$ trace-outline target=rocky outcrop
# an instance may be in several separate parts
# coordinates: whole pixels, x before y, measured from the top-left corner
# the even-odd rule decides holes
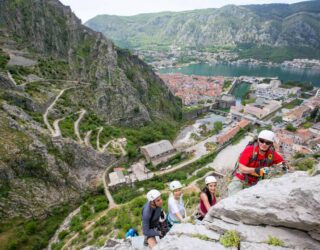
[[[106,167],[112,164],[119,159],[107,153],[101,153],[89,147],[79,144],[75,140],[61,138],[51,139],[46,131],[40,124],[36,122],[26,113],[18,107],[3,103],[1,107],[0,116],[0,131],[2,142],[0,149],[1,154],[0,161],[0,188],[2,192],[0,198],[0,218],[13,217],[19,216],[26,217],[39,217],[46,216],[55,207],[65,203],[73,204],[78,202],[81,197],[88,191],[95,187]]]
[[[72,96],[74,106],[83,106],[88,110],[92,110],[108,124],[119,124],[133,126],[139,126],[150,122],[156,119],[162,119],[171,120],[179,117],[181,103],[170,92],[160,79],[150,68],[137,58],[114,46],[112,42],[102,35],[82,25],[80,20],[73,14],[70,8],[63,5],[58,0],[40,1],[31,0],[21,1],[12,1],[6,0],[0,2],[0,26],[4,26],[13,39],[17,36],[22,42],[18,48],[28,47],[37,52],[38,65],[34,66],[36,75],[43,78],[70,79],[91,83],[90,90],[79,89]],[[34,56],[30,52],[29,57]]]
[[[280,178],[265,180],[256,186],[239,193],[231,198],[223,200],[210,211],[211,218],[221,218],[226,217],[246,223],[244,224],[258,225],[262,224],[276,226],[280,226],[307,231],[320,230],[320,179],[320,175],[312,177],[308,176],[305,172],[296,172]]]
[[[234,249],[264,249],[262,250],[273,249],[281,250],[288,249],[320,249],[319,231],[320,227],[320,175],[309,176],[304,172],[295,172],[278,178],[261,181],[254,187],[243,190],[235,195],[222,200],[217,204],[211,208],[204,220],[204,225],[180,224],[174,225],[166,237],[159,242],[158,249],[209,249],[231,249],[233,248],[226,248],[218,242],[225,232],[232,230],[236,231],[240,238],[240,243],[239,248]],[[116,249],[143,249],[142,244],[143,237],[139,238],[133,238],[131,243],[127,241],[123,242],[113,242],[113,246],[106,246],[99,250]],[[271,236],[282,242],[280,245],[272,245],[269,241]],[[99,248],[92,248],[88,247],[87,250],[94,250]]]
[[[239,232],[242,240],[255,243],[262,243],[267,241],[269,235],[277,238],[283,241],[285,247],[301,249],[319,249],[320,243],[317,239],[320,231],[320,175],[310,177],[304,172],[296,172],[279,178],[262,181],[257,185],[253,187],[242,191],[233,196],[223,200],[211,209],[205,219],[206,223],[211,229],[221,233],[227,230],[235,230]]]

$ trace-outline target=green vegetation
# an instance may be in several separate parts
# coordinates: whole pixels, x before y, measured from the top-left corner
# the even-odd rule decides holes
[[[270,235],[269,234],[268,239],[266,242],[267,244],[275,246],[284,246],[284,242],[281,240],[277,238]]]
[[[201,178],[207,174],[208,172],[212,171],[212,168],[206,167],[202,169],[197,172],[196,174],[185,180],[182,180],[182,183],[187,186],[188,185],[195,180]]]
[[[126,127],[104,126],[104,128],[100,135],[100,143],[102,144],[108,142],[112,137],[114,138],[125,137],[127,140],[126,150],[130,159],[133,159],[139,156],[139,147],[157,141],[164,139],[173,140],[178,130],[179,126],[177,123],[164,121],[163,122],[159,122],[147,125],[138,129],[130,128]],[[85,125],[81,127],[83,131],[91,127]],[[91,143],[95,143],[95,135],[91,139]],[[95,126],[100,123],[90,123],[90,126]]]
[[[17,84],[21,84],[25,82],[25,81],[24,77],[34,72],[32,71],[34,70],[29,69],[31,68],[20,66],[8,66],[7,68],[16,82]]]
[[[232,81],[230,80],[225,80],[223,86],[223,91],[227,90],[228,88],[229,90],[230,85],[231,87]]]
[[[272,122],[277,123],[281,123],[283,120],[281,116],[275,116],[277,117],[272,118]]]
[[[223,123],[219,121],[218,121],[214,123],[214,130],[216,134],[217,134],[221,131],[223,127]]]
[[[302,124],[303,128],[307,129],[313,126],[313,123],[309,122],[306,122]]]
[[[242,105],[246,105],[252,103],[253,103],[257,100],[254,98],[250,98],[248,99],[242,99],[241,101]]]
[[[208,236],[200,234],[192,234],[191,236],[195,238],[199,238],[200,240],[209,241],[211,240]]]
[[[263,61],[271,61],[276,63],[280,63],[284,61],[285,60],[292,60],[296,58],[310,58],[314,59],[317,54],[316,50],[308,47],[280,47],[258,46],[253,46],[251,47],[246,49],[240,50],[236,50],[239,54],[239,59],[248,58],[252,58]],[[316,56],[316,58],[320,58],[320,56]]]
[[[213,129],[211,130],[208,129],[206,124],[199,125],[201,126],[199,127],[201,130],[200,132],[201,136],[206,137],[207,137],[217,134],[221,131],[223,127],[223,123],[219,121],[218,121],[213,124]]]
[[[69,77],[69,67],[67,62],[62,60],[58,60],[51,57],[50,58],[42,59],[39,60],[36,70],[36,73],[45,78],[52,79],[68,79]]]
[[[22,219],[2,220],[0,223],[1,230],[0,233],[1,242],[0,243],[0,249],[11,250],[17,249],[26,250],[39,250],[44,249],[47,245],[49,240],[54,234],[58,227],[67,215],[73,208],[68,205],[64,205],[54,209],[49,213],[45,219],[34,219],[26,220]],[[66,237],[62,235],[58,237]]]
[[[249,125],[248,127],[244,129],[245,128],[240,128],[240,129],[235,136],[231,138],[231,141],[233,145],[235,145],[239,143],[242,138],[245,138],[243,137],[247,134],[245,133],[251,129],[251,128]]]
[[[269,125],[263,126],[257,128],[257,134],[258,134],[263,130],[272,130],[272,126],[270,123]]]
[[[177,154],[176,154],[171,158],[167,161],[159,164],[159,165],[155,168],[160,169],[163,167],[169,166],[169,165],[173,166],[178,164],[190,158],[192,155],[189,153],[178,152]]]
[[[290,102],[283,105],[283,108],[292,109],[297,106],[299,106],[303,101],[299,99],[295,99]]]
[[[0,69],[4,69],[6,66],[10,58],[9,55],[7,55],[0,47]]]
[[[28,139],[26,138],[19,138],[17,141],[18,144],[14,144],[17,145],[16,152],[9,151],[8,153],[5,148],[6,154],[0,154],[0,161],[7,165],[8,168],[12,170],[15,174],[16,178],[36,178],[42,180],[46,182],[51,180],[51,175],[47,168],[47,162],[39,152],[35,150],[31,150],[26,143],[27,143]],[[0,153],[3,149],[0,146]]]
[[[240,237],[237,231],[233,230],[228,230],[230,231],[226,231],[223,236],[220,237],[220,240],[219,240],[222,245],[226,247],[234,247],[238,248],[240,244]]]
[[[312,112],[311,110],[310,117],[309,116],[308,120],[316,123],[316,122],[320,122],[320,112],[319,107],[316,107]]]
[[[207,150],[207,151],[211,152],[215,150],[217,148],[217,144],[216,144],[212,142],[207,142],[206,141],[205,146]]]
[[[105,122],[99,118],[96,114],[91,111],[88,111],[81,122],[79,126],[80,132],[83,137],[87,131],[92,130],[93,132],[90,139],[93,146],[97,145],[96,144],[97,135],[99,127],[104,127],[100,135],[100,146],[106,143],[112,139],[117,138],[125,137],[127,140],[127,144],[125,149],[127,152],[130,160],[134,159],[141,154],[139,152],[139,147],[157,141],[164,139],[173,140],[178,132],[180,124],[175,122],[165,121],[158,121],[139,128],[134,128],[115,126],[106,126]],[[74,123],[78,118],[78,114],[71,114],[59,123],[63,136],[76,139],[74,132]]]
[[[182,116],[181,110],[182,104],[181,99],[168,94],[168,88],[163,84],[159,84],[159,78],[155,75],[151,69],[151,67],[140,61],[138,61],[136,56],[132,56],[128,50],[122,50],[118,49],[117,65],[125,72],[126,76],[132,87],[136,89],[140,96],[140,99],[145,106],[151,111],[161,112],[167,115],[168,120],[173,120],[177,121],[181,120]],[[160,120],[159,119],[156,113],[150,112],[151,116],[156,120]],[[161,121],[164,120],[160,118]]]
[[[121,208],[116,209],[112,209],[103,214],[103,216],[98,219],[92,229],[88,232],[84,230],[79,231],[80,236],[72,242],[72,247],[76,249],[81,249],[88,245],[97,246],[101,245],[101,242],[105,242],[107,239],[114,238],[125,239],[125,234],[130,227],[134,227],[138,232],[141,235],[142,230],[141,225],[141,219],[142,209],[144,205],[147,201],[144,193],[143,196],[138,197],[131,200],[126,204],[122,205]],[[189,215],[199,203],[199,194],[195,192],[190,193],[184,193],[183,198],[185,203],[189,203],[186,208]],[[167,211],[167,204],[169,193],[162,193],[163,203],[163,209]],[[208,240],[205,236],[196,235],[193,237],[198,237],[204,240]],[[70,239],[71,234],[64,238],[66,240]],[[63,245],[63,242],[59,242],[60,246]],[[95,214],[95,218],[100,215]],[[91,218],[94,220],[94,214]],[[82,225],[85,223],[83,221]]]
[[[73,152],[69,148],[65,147],[62,149],[53,144],[51,140],[49,140],[45,142],[47,146],[48,152],[48,153],[52,155],[57,159],[59,159],[64,162],[71,166],[74,164],[75,156]]]
[[[198,110],[202,108],[202,105],[193,105],[191,106],[183,106],[182,111],[184,113],[190,112],[191,111]]]
[[[195,62],[198,61],[197,57],[190,56],[186,55],[181,55],[177,58],[176,63],[177,64],[186,64],[191,62]]]
[[[295,168],[299,170],[306,171],[311,170],[309,169],[313,169],[313,168],[317,162],[314,158],[308,157],[309,158],[304,158],[300,160],[295,164]]]
[[[291,132],[294,132],[298,129],[291,124],[287,124],[289,125],[286,125],[285,129]]]
[[[306,99],[308,99],[312,97],[313,96],[305,93],[301,93],[301,98]]]
[[[154,188],[162,191],[165,187],[165,183],[167,183],[174,180],[178,180],[182,181],[187,179],[187,176],[192,174],[196,170],[208,163],[212,161],[216,156],[218,152],[212,152],[202,157],[194,162],[189,164],[181,169],[175,171],[161,176],[156,176],[151,179],[135,183],[133,187],[123,186],[125,187],[118,187],[116,190],[112,191],[113,199],[118,203],[123,203],[127,202],[143,193],[143,190],[140,190],[140,188],[147,190]]]
[[[78,46],[76,50],[77,57],[78,56],[83,58],[87,58],[90,55],[91,49],[94,43],[94,40],[90,37],[88,36],[84,38]]]
[[[59,123],[61,131],[63,137],[67,137],[71,138],[76,139],[76,136],[74,130],[74,123],[78,118],[78,114],[76,114],[74,113],[67,117]]]
[[[242,82],[241,83],[236,85],[233,90],[232,92],[232,96],[233,95],[237,98],[238,98],[242,99],[247,98],[248,94],[250,93],[250,89],[251,85],[250,83]]]
[[[288,81],[288,82],[281,84],[281,86],[279,87],[286,88],[300,87],[302,91],[309,91],[313,90],[313,85],[310,83],[306,83],[294,81]]]
[[[293,158],[296,159],[303,158],[306,156],[303,154],[298,152],[294,154]]]
[[[223,108],[219,107],[214,109],[219,110],[223,112],[228,113],[230,112],[230,108]]]

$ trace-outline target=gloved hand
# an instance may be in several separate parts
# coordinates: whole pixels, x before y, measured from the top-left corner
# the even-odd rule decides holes
[[[287,166],[286,162],[283,161],[281,164],[282,164],[282,168],[283,172],[288,173],[288,171],[289,167]]]
[[[257,176],[262,177],[267,174],[269,173],[269,169],[265,167],[257,167],[259,168],[255,168],[255,173]]]

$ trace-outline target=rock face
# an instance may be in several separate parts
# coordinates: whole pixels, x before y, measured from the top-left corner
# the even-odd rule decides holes
[[[17,216],[36,217],[47,215],[53,207],[78,201],[83,194],[98,184],[105,169],[117,160],[115,156],[94,149],[99,128],[113,125],[139,128],[144,125],[160,122],[173,123],[180,118],[181,104],[179,99],[175,98],[156,74],[143,62],[128,52],[117,48],[113,43],[101,34],[82,25],[80,20],[74,15],[70,8],[63,5],[57,0],[28,0],[22,1],[0,0],[0,7],[0,171],[0,219]],[[83,123],[79,125],[80,134],[84,138],[84,133],[92,130],[91,145],[84,145],[75,141],[74,123],[78,112],[83,109],[87,111]],[[61,137],[50,131],[50,127],[58,124],[63,131],[63,121],[65,126]],[[100,134],[106,133],[101,141],[107,140],[106,129]]]
[[[208,226],[215,231],[235,230],[240,232],[241,238],[248,242],[261,243],[267,241],[268,235],[276,237],[284,242],[284,246],[292,248],[303,249],[319,249],[320,243],[317,239],[320,231],[320,197],[319,193],[320,187],[320,175],[310,177],[304,172],[296,172],[282,177],[263,181],[251,188],[243,190],[235,195],[223,200],[211,209],[205,219]]]
[[[219,243],[219,239],[226,231],[233,230],[237,231],[240,237],[240,247],[235,249],[264,249],[262,250],[273,249],[283,250],[286,249],[320,249],[319,233],[320,227],[320,198],[319,194],[320,190],[320,175],[310,177],[304,172],[296,172],[291,174],[287,174],[279,178],[261,181],[255,186],[251,188],[243,190],[235,195],[222,200],[217,204],[211,208],[204,220],[204,225],[180,224],[174,225],[172,229],[166,237],[160,241],[159,249],[233,249],[231,248],[226,248]],[[119,242],[112,247],[108,247],[100,248],[100,250],[114,249],[143,249],[142,244],[142,239],[134,238],[131,242]],[[269,237],[274,237],[283,242],[281,247],[268,244]],[[98,248],[86,248],[94,250]]]
[[[258,185],[244,191],[238,193],[230,199],[223,200],[210,211],[210,217],[221,218],[226,217],[240,221],[246,224],[256,225],[265,224],[265,225],[280,226],[307,231],[311,231],[316,230],[320,233],[320,180],[320,175],[312,177],[308,176],[305,172],[297,172],[288,175],[285,182],[283,180],[286,176],[282,178],[265,180]]]
[[[110,124],[118,124],[134,126],[139,126],[157,119],[171,120],[179,117],[181,103],[172,94],[156,74],[144,63],[129,53],[114,46],[112,42],[98,33],[82,25],[80,20],[73,14],[70,8],[63,5],[58,0],[40,1],[33,0],[19,1],[12,1],[6,0],[0,2],[0,25],[7,35],[2,39],[10,41],[19,38],[15,49],[31,48],[33,53],[27,56],[36,58],[39,65],[29,69],[32,73],[45,79],[52,78],[63,80],[69,79],[91,83],[89,90],[75,92],[72,97],[75,106],[82,105],[88,109],[93,111]],[[9,53],[13,59],[19,54],[10,48]]]
[[[100,179],[106,167],[117,161],[116,157],[105,153],[100,153],[93,149],[80,145],[73,140],[69,139],[59,139],[52,140],[48,135],[46,130],[37,123],[33,121],[29,115],[19,108],[6,104],[2,104],[0,114],[0,131],[2,142],[0,149],[0,179],[1,183],[0,188],[1,192],[0,201],[0,217],[5,218],[18,216],[29,217],[40,217],[45,216],[53,208],[67,202],[70,204],[77,202],[84,193],[94,187],[96,182]]]

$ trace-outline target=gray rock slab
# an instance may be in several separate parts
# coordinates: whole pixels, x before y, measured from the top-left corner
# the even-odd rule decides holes
[[[270,179],[261,181],[255,186],[242,190],[236,194],[221,201],[209,210],[209,216],[222,218],[223,216],[237,221],[241,221],[247,224],[259,225],[263,224],[265,225],[284,226],[290,228],[294,228],[309,231],[315,230],[319,232],[320,228],[320,175],[310,177],[304,172],[300,171],[291,174],[287,174],[279,178]]]
[[[26,78],[27,82],[41,81],[44,79],[39,77],[39,76],[33,74],[29,74]]]
[[[11,54],[10,55],[10,59],[8,63],[8,65],[26,66],[33,66],[37,64],[37,61],[29,59],[25,57],[17,55]]]
[[[235,250],[238,248],[227,248],[222,245],[219,243],[211,241],[207,241],[194,237],[190,237],[185,235],[181,235],[180,237],[176,235],[171,235],[164,237],[161,241],[158,249],[165,250],[194,250],[198,249],[205,250],[223,250],[227,249],[231,250]]]
[[[314,239],[320,241],[320,233],[317,233],[313,231],[309,231],[308,234]]]
[[[132,249],[139,250],[146,250],[150,249],[146,246],[144,246],[144,236],[139,236],[137,237],[132,237],[131,239],[131,243]]]
[[[312,176],[315,176],[320,174],[320,163],[318,163],[314,168],[314,170],[312,174]]]
[[[283,241],[285,247],[288,247],[302,249],[320,249],[320,242],[313,239],[306,233],[298,230],[285,228],[281,227],[265,226],[261,226],[247,225],[242,223],[238,225],[232,224],[219,219],[213,218],[206,218],[205,222],[209,228],[222,235],[225,231],[232,230],[236,230],[240,235],[241,241],[244,241],[258,243],[265,243],[268,239],[269,236],[275,237]]]
[[[169,235],[180,235],[182,234],[190,236],[195,235],[202,235],[208,237],[209,239],[218,241],[220,237],[220,235],[211,230],[207,229],[206,226],[202,225],[195,225],[188,223],[184,224],[176,224],[173,226],[168,234]]]
[[[90,250],[135,250],[131,245],[131,244],[130,240],[125,240],[111,239],[106,242],[106,245],[100,248],[92,249],[87,249]],[[84,250],[83,248],[82,250]]]
[[[259,243],[245,242],[241,242],[240,245],[240,250],[290,250],[295,248],[288,248],[277,246],[267,245],[269,244],[263,243]]]

